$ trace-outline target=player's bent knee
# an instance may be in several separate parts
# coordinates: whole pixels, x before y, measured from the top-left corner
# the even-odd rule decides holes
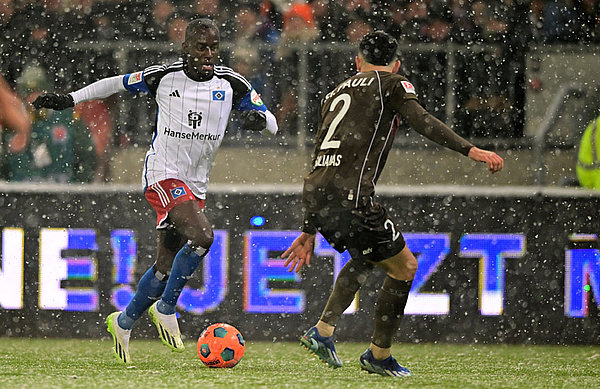
[[[406,261],[406,267],[405,271],[408,278],[405,279],[409,280],[413,280],[415,276],[416,272],[418,268],[418,262],[415,257],[411,255],[411,258]]]
[[[401,260],[400,263],[396,262],[393,266],[389,266],[385,269],[388,276],[394,279],[399,280],[410,281],[414,279],[417,270],[418,264],[416,258],[412,255],[409,256],[411,257]]]
[[[212,228],[206,228],[198,231],[195,231],[194,236],[190,237],[189,239],[191,243],[194,247],[201,247],[207,250],[212,246],[214,239],[214,234]]]

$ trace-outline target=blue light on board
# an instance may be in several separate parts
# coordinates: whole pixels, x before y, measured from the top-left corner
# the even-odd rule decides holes
[[[258,216],[254,216],[250,219],[250,223],[252,226],[259,227],[265,225],[266,219],[262,216],[256,215]]]

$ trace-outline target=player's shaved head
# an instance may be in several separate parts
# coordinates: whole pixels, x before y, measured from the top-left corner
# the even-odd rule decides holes
[[[217,25],[213,20],[206,18],[199,18],[201,19],[196,19],[189,22],[186,28],[185,35],[185,39],[188,40],[192,36],[198,33],[198,32],[210,29],[214,30],[218,35],[220,34],[219,29]]]
[[[192,20],[186,28],[185,39],[182,46],[186,71],[191,78],[197,81],[204,81],[212,78],[215,62],[218,55],[220,43],[220,35],[219,30],[216,24],[213,20],[206,18]]]
[[[359,53],[369,64],[380,66],[385,66],[391,64],[397,57],[397,52],[398,44],[395,38],[388,34],[382,31],[376,31],[368,34],[363,37],[359,45]]]

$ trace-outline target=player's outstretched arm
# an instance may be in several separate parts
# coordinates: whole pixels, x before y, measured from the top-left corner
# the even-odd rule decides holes
[[[467,156],[470,149],[474,146],[470,142],[457,134],[445,124],[425,110],[416,100],[408,100],[402,104],[400,112],[406,119],[409,125],[416,131],[422,135],[439,144]]]
[[[503,160],[500,156],[493,152],[477,148],[468,141],[457,134],[445,124],[430,114],[415,100],[408,100],[402,106],[401,113],[407,120],[411,127],[421,134],[439,144],[468,156],[473,160],[487,163],[489,171],[493,173],[500,171],[503,167]]]
[[[281,255],[281,258],[286,259],[284,263],[284,267],[289,267],[288,271],[290,272],[294,271],[299,272],[303,265],[310,267],[310,262],[314,248],[315,234],[310,234],[303,232],[299,237],[295,239],[291,246]]]
[[[489,151],[477,148],[478,147],[472,147],[469,151],[468,156],[473,160],[486,163],[490,172],[495,173],[499,171],[503,168],[503,159],[498,155],[494,152]]]
[[[36,109],[45,108],[58,110],[62,110],[73,107],[80,102],[97,99],[105,98],[113,94],[126,90],[123,81],[124,76],[120,75],[107,78],[97,81],[79,90],[65,94],[48,93],[40,95],[32,104]]]

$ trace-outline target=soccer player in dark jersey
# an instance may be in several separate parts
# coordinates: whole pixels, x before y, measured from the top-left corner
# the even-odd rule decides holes
[[[392,377],[410,376],[410,371],[400,365],[391,354],[392,339],[398,327],[417,268],[417,260],[406,245],[400,229],[383,206],[374,201],[375,185],[384,166],[396,132],[400,118],[404,118],[413,129],[437,143],[478,161],[484,162],[493,174],[503,168],[503,159],[495,153],[475,147],[426,111],[418,102],[414,86],[405,78],[396,74],[400,66],[397,56],[397,41],[387,33],[377,31],[366,35],[361,41],[356,61],[358,73],[343,82],[326,95],[322,102],[319,128],[316,138],[312,169],[305,179],[302,199],[305,215],[301,234],[282,255],[290,271],[299,271],[303,265],[310,265],[317,230],[339,253],[348,250],[351,258],[340,272],[319,321],[301,337],[301,343],[330,366],[336,368],[342,366],[332,339],[336,323],[374,267],[379,266],[387,273],[376,302],[374,331],[369,347],[360,357],[361,368],[369,372]]]
[[[252,86],[244,77],[229,68],[215,65],[220,45],[220,33],[215,23],[209,19],[197,19],[188,24],[183,45],[183,60],[169,66],[159,65],[151,66],[142,71],[103,79],[70,94],[43,94],[32,104],[38,108],[65,109],[83,101],[106,97],[124,90],[134,93],[145,92],[154,98],[158,106],[156,126],[151,146],[146,155],[142,179],[146,199],[157,212],[158,252],[156,261],[140,279],[136,293],[124,311],[111,313],[106,320],[109,332],[113,335],[115,356],[125,363],[131,362],[128,347],[133,323],[148,309],[162,342],[174,351],[182,351],[184,347],[175,313],[176,305],[182,289],[208,251],[213,241],[213,230],[203,211],[210,169],[225,132],[232,107],[242,112],[242,124],[246,129],[274,134],[278,131],[275,117],[269,112]]]

